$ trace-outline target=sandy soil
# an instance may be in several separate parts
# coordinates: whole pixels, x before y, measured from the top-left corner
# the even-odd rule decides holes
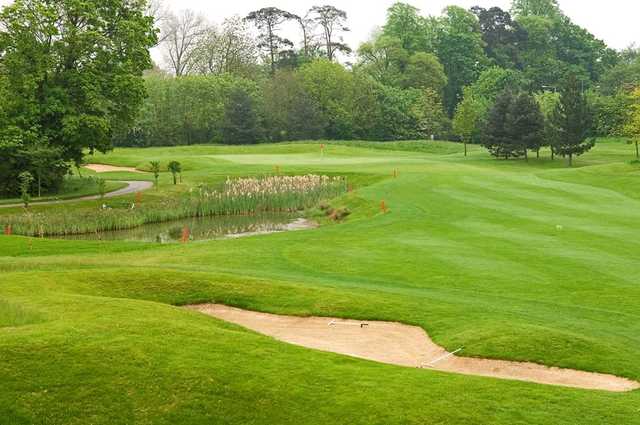
[[[143,171],[140,171],[135,168],[131,167],[123,167],[107,165],[99,164],[88,164],[84,166],[84,168],[91,170],[97,173],[116,172],[126,172],[139,173],[143,173]]]
[[[215,304],[206,304],[186,307],[188,308],[233,323],[286,342],[310,348],[401,366],[423,368],[456,373],[516,380],[578,388],[619,392],[629,391],[640,388],[640,383],[611,375],[548,367],[537,364],[461,357],[448,352],[443,348],[435,344],[422,328],[389,322],[366,322],[328,318],[312,317],[307,318],[258,313]]]

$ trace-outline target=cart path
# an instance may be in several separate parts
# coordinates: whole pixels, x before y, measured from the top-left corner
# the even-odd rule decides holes
[[[106,198],[111,198],[147,190],[153,187],[153,182],[147,181],[119,181],[128,185],[123,188],[107,193],[103,196]],[[89,200],[96,200],[100,199],[100,195],[91,195],[87,196],[62,200],[56,200],[30,203],[31,206],[62,204],[65,204]],[[0,205],[0,208],[14,208],[23,206],[22,202],[17,204],[12,204]]]
[[[359,321],[320,317],[303,317],[285,316],[248,311],[217,304],[204,304],[185,307],[222,320],[233,323],[285,342],[309,348],[407,367],[426,368],[440,371],[576,388],[617,392],[631,391],[640,388],[640,383],[612,375],[551,367],[531,363],[463,357],[450,353],[433,342],[422,328],[392,322]]]

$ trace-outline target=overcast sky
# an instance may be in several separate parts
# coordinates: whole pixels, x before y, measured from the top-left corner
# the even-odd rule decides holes
[[[360,43],[368,38],[374,28],[384,23],[387,9],[395,0],[216,0],[163,0],[167,6],[176,11],[187,8],[195,10],[205,15],[213,22],[220,22],[226,17],[236,14],[243,16],[253,10],[269,6],[275,6],[297,14],[302,14],[312,6],[328,3],[347,11],[349,19],[349,25],[352,30],[345,39],[351,47],[357,48]],[[562,9],[574,22],[586,28],[613,48],[622,49],[635,42],[640,44],[640,26],[637,21],[640,14],[640,0],[610,0],[606,1],[584,0],[559,0]],[[497,6],[507,10],[510,6],[511,0],[408,0],[406,1],[421,9],[423,14],[438,15],[445,6],[453,4],[467,8],[477,5],[485,7]],[[11,0],[0,0],[0,5],[8,4]]]
[[[187,8],[199,11],[215,22],[219,22],[225,17],[236,14],[244,16],[250,11],[268,6],[275,6],[297,14],[302,14],[312,6],[328,3],[347,11],[352,32],[345,39],[352,47],[356,47],[370,35],[373,28],[384,24],[387,8],[396,0],[236,0],[232,1],[220,0],[165,0],[165,4],[177,11]],[[640,14],[640,0],[610,0],[606,1],[584,0],[559,0],[562,9],[574,22],[586,28],[613,48],[622,49],[634,42],[640,43],[640,26],[637,21]],[[467,8],[477,5],[488,7],[497,6],[508,10],[512,0],[407,0],[407,2],[421,9],[423,14],[439,15],[444,7],[452,4]]]

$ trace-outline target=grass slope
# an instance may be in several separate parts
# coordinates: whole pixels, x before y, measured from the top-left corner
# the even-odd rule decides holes
[[[437,342],[452,350],[463,346],[465,355],[532,361],[640,379],[640,290],[637,279],[640,200],[636,189],[640,168],[629,163],[628,145],[606,142],[578,161],[579,168],[569,169],[547,159],[507,162],[491,160],[480,149],[463,158],[460,145],[390,149],[351,144],[328,145],[322,158],[317,144],[268,145],[253,147],[197,147],[119,150],[99,160],[119,165],[140,165],[151,159],[182,161],[185,167],[183,187],[169,187],[169,175],[162,175],[162,189],[148,196],[161,197],[200,182],[214,183],[230,176],[272,172],[276,166],[289,173],[319,172],[350,175],[358,189],[333,203],[355,211],[347,222],[309,231],[173,246],[133,243],[72,242],[0,237],[0,416],[8,423],[151,423],[476,424],[639,424],[640,392],[613,394],[393,367],[292,346],[174,306],[210,300],[267,312],[400,321],[424,327]],[[383,198],[391,211],[383,216],[377,209]],[[79,203],[77,208],[90,208],[92,203]]]

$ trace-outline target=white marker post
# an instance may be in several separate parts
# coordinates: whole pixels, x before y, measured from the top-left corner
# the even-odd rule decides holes
[[[463,348],[460,348],[450,353],[448,353],[426,364],[426,366],[424,365],[421,367],[426,367],[430,368],[434,366],[437,363],[450,357],[463,350]]]

